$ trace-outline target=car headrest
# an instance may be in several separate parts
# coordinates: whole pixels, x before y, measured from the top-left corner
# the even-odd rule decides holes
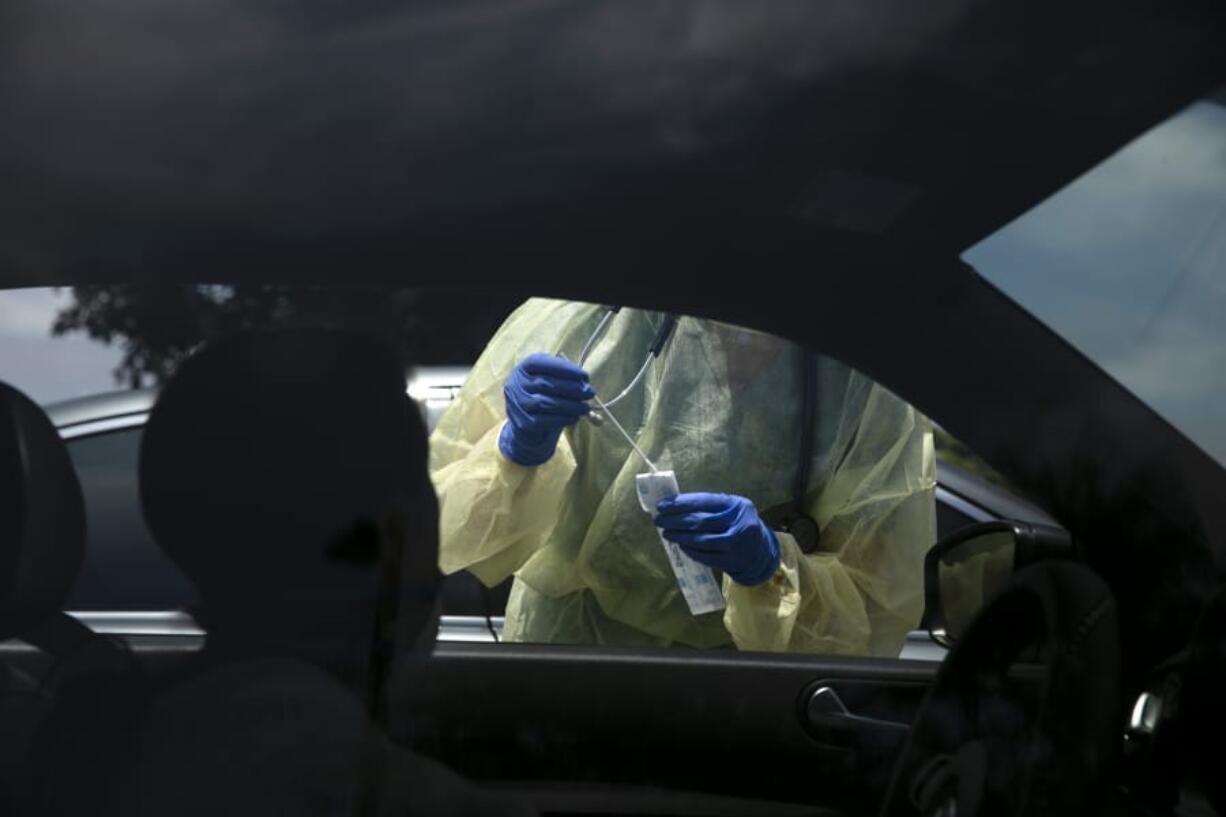
[[[376,564],[389,540],[387,525],[406,541],[404,521],[436,515],[427,475],[425,425],[406,391],[406,367],[395,352],[375,336],[341,329],[301,329],[241,333],[208,345],[186,361],[164,387],[146,425],[140,456],[140,488],[145,518],[157,543],[197,585],[203,611],[245,607],[272,615],[336,600],[370,579],[360,566]],[[406,542],[416,556],[436,562],[437,539]]]
[[[0,639],[19,637],[59,613],[75,581],[83,557],[86,533],[84,502],[78,478],[63,441],[44,412],[25,395],[5,383],[0,383]]]

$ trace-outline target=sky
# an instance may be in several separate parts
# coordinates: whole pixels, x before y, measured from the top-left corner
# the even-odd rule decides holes
[[[68,289],[33,288],[0,291],[0,380],[16,387],[40,404],[117,389],[111,373],[121,359],[121,351],[92,341],[80,334],[57,338],[52,337],[49,330],[58,310],[72,300]]]
[[[1226,253],[1226,105],[1201,100],[1145,134],[1052,197],[966,252],[963,257],[984,277],[1066,339],[1182,431],[1221,464],[1226,465]]]

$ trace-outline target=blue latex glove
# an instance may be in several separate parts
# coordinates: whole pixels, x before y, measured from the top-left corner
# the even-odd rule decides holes
[[[563,358],[542,354],[532,354],[515,367],[504,386],[507,420],[502,429],[499,439],[499,449],[510,461],[525,466],[540,465],[552,457],[563,429],[574,424],[591,410],[586,402],[595,396],[587,372],[577,365]]]
[[[739,584],[752,586],[765,582],[775,572],[780,560],[779,543],[774,533],[760,518],[752,501],[741,496],[712,493],[686,493],[658,503],[655,524],[662,529],[664,537],[680,546],[685,553],[695,560],[724,572]]]

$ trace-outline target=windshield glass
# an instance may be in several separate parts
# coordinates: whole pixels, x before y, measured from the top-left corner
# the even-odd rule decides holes
[[[1226,283],[1226,90],[1222,91],[1185,109],[1138,138],[1055,195],[966,252],[963,257],[989,281],[1070,342],[1221,463],[1226,465],[1226,347]]]

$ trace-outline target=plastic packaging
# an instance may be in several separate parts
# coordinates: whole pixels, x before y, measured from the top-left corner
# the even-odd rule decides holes
[[[677,544],[667,541],[661,533],[660,540],[667,554],[679,587],[690,611],[695,616],[725,609],[725,601],[719,584],[710,568],[692,559]],[[679,491],[674,471],[669,470],[657,471],[636,475],[636,488],[641,508],[654,516],[659,502],[677,496]]]

